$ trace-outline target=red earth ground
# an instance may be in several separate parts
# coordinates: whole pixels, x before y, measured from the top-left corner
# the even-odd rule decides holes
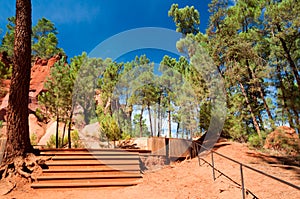
[[[216,168],[232,179],[230,180],[220,173],[216,172],[216,180],[214,181],[212,177],[212,170],[208,163],[202,161],[200,166],[197,158],[180,162],[154,170],[145,172],[141,181],[137,186],[122,188],[77,189],[69,190],[34,190],[30,188],[28,184],[22,187],[17,187],[17,189],[5,196],[0,197],[4,199],[12,198],[21,199],[25,198],[68,199],[105,198],[141,198],[145,199],[150,198],[160,199],[167,198],[178,198],[217,199],[222,198],[227,199],[242,198],[241,186],[237,185],[241,183],[239,165],[231,162],[216,155],[214,157]],[[249,149],[246,145],[237,143],[226,142],[217,147],[216,151],[232,158],[252,167],[256,168],[294,184],[300,187],[300,170],[299,163],[294,166],[283,165],[281,160]],[[257,198],[272,199],[282,198],[291,199],[300,199],[300,190],[296,189],[252,171],[248,169],[243,169],[246,189],[253,193]],[[202,158],[211,164],[211,156],[208,154]],[[254,196],[248,193],[245,198],[254,198]]]

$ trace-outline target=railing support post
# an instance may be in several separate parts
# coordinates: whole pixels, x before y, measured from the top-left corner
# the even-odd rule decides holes
[[[211,157],[213,172],[213,179],[215,182],[216,177],[215,179],[215,171],[214,162],[213,151],[211,151]]]
[[[245,192],[244,181],[243,170],[243,166],[244,165],[240,164],[240,168],[241,178],[242,194],[242,198],[245,199]]]

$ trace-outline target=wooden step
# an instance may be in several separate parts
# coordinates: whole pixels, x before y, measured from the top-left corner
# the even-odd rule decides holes
[[[120,172],[140,171],[140,169],[139,165],[123,166],[116,166],[118,165],[111,167],[112,166],[103,165],[103,166],[94,167],[96,166],[89,167],[89,166],[82,167],[84,166],[68,167],[57,167],[49,169],[43,169],[43,173],[61,173],[65,172],[70,173],[81,172],[79,173],[94,172],[107,172],[122,171]]]
[[[47,162],[47,165],[50,166],[80,166],[103,165],[139,165],[140,163],[136,160],[99,160],[95,159],[93,160],[84,160],[86,161],[80,160],[69,160],[51,161]]]
[[[49,170],[49,172],[47,172],[45,171],[42,176],[38,176],[40,177],[44,177],[47,176],[51,177],[56,176],[67,176],[67,175],[72,177],[91,176],[125,176],[141,176],[141,175],[140,171],[134,171],[136,170],[129,171],[111,170],[107,171],[99,170],[97,171],[93,170],[87,171],[89,170],[79,171],[72,171],[68,170],[64,169],[66,170],[61,170],[55,171]]]
[[[114,151],[101,151],[97,152],[83,151],[77,151],[73,152],[67,151],[43,151],[39,153],[41,154],[39,155],[53,155],[58,156],[62,155],[64,156],[69,155],[67,156],[79,155],[90,156],[88,155],[97,156],[112,156],[116,155],[129,156],[134,156],[134,155],[138,156],[140,154],[136,152],[126,152],[122,151],[118,152]]]
[[[34,188],[83,188],[102,187],[129,186],[136,185],[142,177],[140,171],[140,160],[138,152],[127,152],[123,150],[96,150],[90,151],[85,149],[73,150],[62,150],[41,150],[40,155],[52,156],[51,160],[47,161],[43,170],[43,174],[37,178],[38,182],[33,183],[31,187]]]
[[[101,155],[96,156],[92,155],[88,156],[84,155],[58,155],[60,156],[56,156],[52,157],[52,160],[95,160],[93,159],[100,160],[139,160],[139,157],[135,155],[111,155],[99,156]]]
[[[133,186],[138,184],[138,182],[134,182],[134,181],[132,182],[103,182],[85,183],[46,183],[34,183],[30,186],[33,188],[37,188],[35,189],[42,188],[83,188],[102,187],[120,187]]]
[[[81,179],[79,180],[86,179],[120,179],[129,178],[127,179],[136,178],[141,178],[141,175],[139,174],[124,174],[120,173],[122,174],[117,174],[111,175],[113,174],[101,175],[94,175],[96,174],[90,175],[70,175],[72,176],[67,175],[63,175],[47,176],[40,176],[36,179],[39,181],[50,180],[68,180]]]

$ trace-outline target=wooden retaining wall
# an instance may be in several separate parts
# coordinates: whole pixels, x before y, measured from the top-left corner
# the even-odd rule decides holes
[[[153,155],[164,156],[168,157],[172,159],[184,158],[188,156],[192,157],[191,153],[193,148],[192,143],[191,141],[183,139],[172,138],[158,137],[152,137],[148,139],[148,149],[151,150]]]

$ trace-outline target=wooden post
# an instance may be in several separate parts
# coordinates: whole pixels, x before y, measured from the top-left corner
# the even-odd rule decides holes
[[[169,165],[170,163],[170,149],[169,138],[165,138],[165,142],[166,154],[166,164]]]

